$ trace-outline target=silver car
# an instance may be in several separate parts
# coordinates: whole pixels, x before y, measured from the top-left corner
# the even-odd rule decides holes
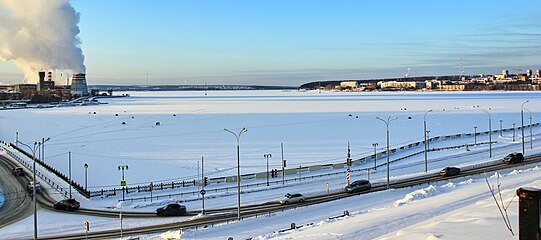
[[[287,204],[285,205],[292,203],[297,203],[297,202],[301,203],[305,201],[305,197],[301,194],[299,193],[293,194],[287,193],[284,197],[280,198],[279,202],[281,203],[279,204]]]

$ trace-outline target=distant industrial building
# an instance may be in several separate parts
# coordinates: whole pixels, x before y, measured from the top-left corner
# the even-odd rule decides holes
[[[36,84],[20,84],[1,86],[0,89],[0,100],[29,100],[33,102],[40,103],[55,102],[73,98],[75,97],[88,96],[89,93],[86,81],[86,75],[83,73],[73,75],[72,81],[72,85],[64,85],[56,86],[53,77],[53,72],[38,71],[38,80]]]

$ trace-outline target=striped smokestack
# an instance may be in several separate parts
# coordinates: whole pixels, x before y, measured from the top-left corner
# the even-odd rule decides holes
[[[87,96],[88,94],[88,90],[86,80],[86,74],[84,73],[80,73],[73,75],[71,86],[71,93],[72,95],[83,96]]]

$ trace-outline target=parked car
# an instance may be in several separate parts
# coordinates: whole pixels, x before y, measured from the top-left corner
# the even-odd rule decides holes
[[[454,176],[460,174],[460,168],[454,167],[444,167],[439,173],[440,176],[445,176],[443,177],[450,176]]]
[[[24,171],[22,167],[17,167],[12,169],[12,174],[15,176],[24,176]]]
[[[34,186],[34,182],[32,182],[34,181],[30,182],[27,184],[27,188],[29,191],[33,191]],[[41,186],[39,182],[36,182],[35,187],[36,187],[36,191],[39,191],[41,188]]]
[[[346,186],[344,190],[349,193],[359,192],[362,191],[366,191],[371,189],[371,183],[367,180],[357,180]]]
[[[64,199],[54,204],[54,208],[56,209],[63,210],[72,211],[76,210],[80,208],[80,203],[74,199]]]
[[[284,197],[280,198],[279,202],[281,203],[279,204],[287,204],[285,205],[292,203],[297,203],[297,202],[301,203],[305,201],[305,197],[301,194],[299,193],[293,194],[287,193]]]
[[[159,216],[179,216],[186,215],[187,213],[186,208],[184,205],[176,204],[169,204],[165,206],[157,209],[156,210],[156,215]]]
[[[507,164],[512,164],[519,163],[524,161],[524,157],[522,153],[512,153],[508,155],[502,161]]]

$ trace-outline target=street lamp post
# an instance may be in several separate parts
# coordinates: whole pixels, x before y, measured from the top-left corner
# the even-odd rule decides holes
[[[477,143],[476,141],[477,133],[477,126],[474,126],[474,145],[478,144]]]
[[[269,158],[272,158],[272,154],[264,154],[264,158],[266,158],[266,174],[267,182],[267,186],[269,186]]]
[[[488,115],[488,119],[489,135],[489,158],[492,158],[492,143],[491,136],[492,138],[491,121],[491,116],[489,112],[487,111],[489,110],[483,110],[483,112],[484,112]]]
[[[427,146],[429,150],[430,148],[430,135],[431,131],[429,130],[426,131],[427,137]]]
[[[240,189],[240,138],[242,134],[242,133],[247,132],[247,129],[246,128],[242,128],[240,132],[237,134],[225,128],[224,127],[224,131],[228,132],[234,135],[237,141],[237,201],[238,199],[237,214],[238,220],[240,220],[240,203],[241,205],[240,198],[241,194]]]
[[[500,124],[500,137],[504,136],[503,135],[503,127],[502,129],[503,125],[503,120],[499,120]]]
[[[281,143],[281,153],[282,165],[281,163],[282,167],[282,185],[286,184],[285,183],[285,163],[284,154],[283,147],[283,143]]]
[[[432,109],[431,109],[426,112],[425,111],[424,118],[424,164],[425,162],[424,166],[425,174],[427,171],[427,123],[426,118],[427,114],[433,111]]]
[[[513,128],[513,132],[512,141],[515,142],[515,128],[516,124],[514,123],[512,124]]]
[[[45,145],[44,144],[51,139],[50,138],[50,137],[46,139],[44,138],[42,138],[41,147],[41,159],[44,163],[45,162],[44,147]]]
[[[525,108],[529,113],[529,122],[530,138],[530,149],[533,149],[533,142],[532,127],[533,129],[532,122],[532,115],[531,111],[527,108],[525,106],[524,110]]]
[[[87,176],[88,164],[86,163],[84,164],[85,172],[85,190],[88,191],[87,186],[87,181],[88,183],[87,178],[88,180]]]
[[[522,140],[522,153],[525,154],[525,144],[524,127],[524,119],[523,115],[524,111],[524,105],[530,101],[528,100],[524,102],[523,102],[521,106],[521,124]]]
[[[378,143],[373,143],[372,145],[374,148],[374,170],[378,169],[377,168],[377,149]]]
[[[32,151],[33,167],[33,183],[34,185],[32,191],[33,195],[34,213],[34,240],[38,240],[37,223],[37,208],[36,189],[36,182],[37,184],[36,177],[36,161],[35,154],[37,149],[38,151],[41,143],[39,142],[34,142],[33,148],[30,146],[24,143],[17,140],[18,141],[15,143],[19,143],[27,147]]]
[[[72,194],[71,190],[72,186],[71,169],[71,152],[72,151],[68,152],[68,160],[69,164],[68,168],[69,174],[69,198],[72,199]]]
[[[122,166],[118,166],[118,170],[121,171],[122,171],[122,177],[121,182],[124,182],[125,184],[125,178],[124,171],[129,169],[128,165],[120,165]],[[122,201],[126,200],[125,199],[125,191],[127,186],[122,186],[121,184],[122,190],[123,188],[122,193]]]
[[[397,119],[397,117],[393,117],[389,116],[387,119],[387,120],[382,119],[378,117],[376,118],[379,120],[385,123],[386,127],[386,153],[387,163],[386,161],[387,169],[387,188],[389,188],[390,179],[389,174],[389,124],[393,121]]]

